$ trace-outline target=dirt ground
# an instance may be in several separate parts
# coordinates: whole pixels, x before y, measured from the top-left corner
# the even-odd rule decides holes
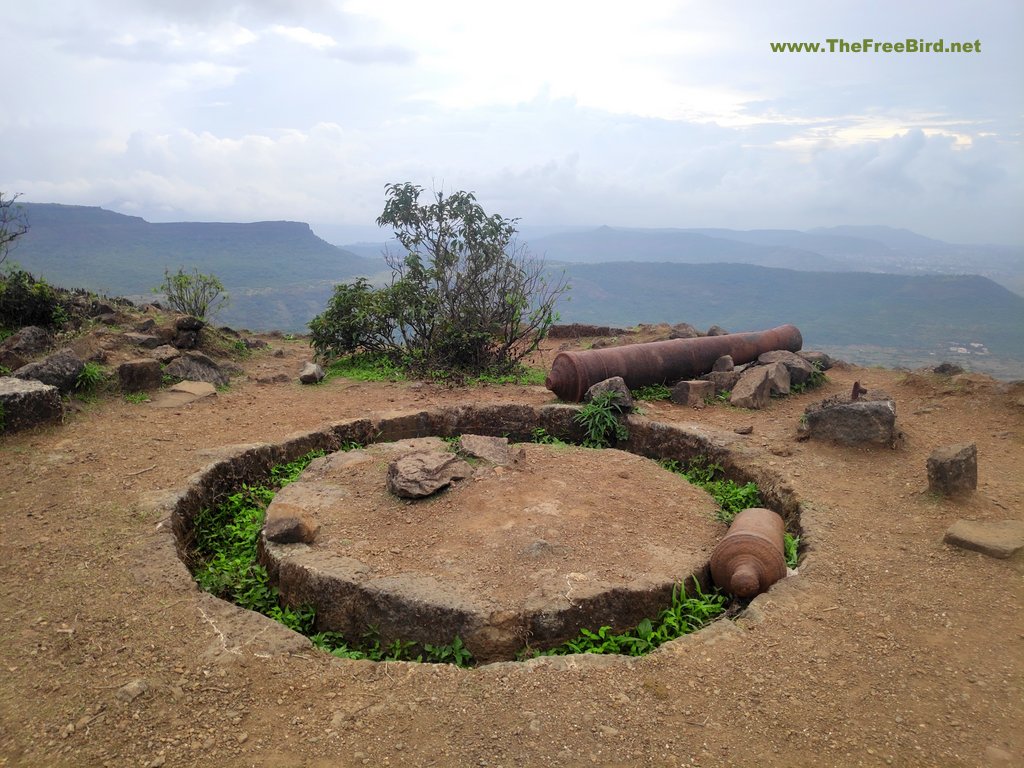
[[[541,387],[510,386],[451,389],[420,383],[367,384],[337,378],[317,387],[300,387],[294,379],[309,351],[302,343],[270,339],[285,355],[258,352],[225,392],[178,409],[159,409],[109,396],[71,416],[65,425],[0,438],[0,766],[647,766],[717,765],[928,766],[1024,765],[1024,573],[1020,561],[996,560],[943,545],[942,534],[957,519],[1006,520],[1024,515],[1024,393],[976,376],[947,379],[875,369],[832,370],[822,390],[773,401],[762,413],[718,405],[697,410],[664,403],[646,405],[649,418],[725,431],[752,424],[749,440],[804,499],[805,555],[798,574],[779,583],[739,621],[723,622],[641,659],[575,657],[461,670],[449,666],[341,661],[266,631],[264,624],[197,591],[180,568],[167,560],[167,536],[147,502],[156,492],[180,488],[223,445],[277,441],[291,433],[362,415],[467,402],[551,403],[553,396]],[[893,394],[906,443],[896,450],[845,448],[795,440],[799,417],[808,402],[849,390],[854,380]],[[928,494],[924,460],[936,446],[976,441],[979,455],[979,490],[965,501],[947,501]],[[290,375],[287,383],[257,384],[278,371]]]

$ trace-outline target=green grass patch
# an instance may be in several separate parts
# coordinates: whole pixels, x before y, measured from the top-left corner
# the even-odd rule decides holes
[[[366,353],[358,353],[340,358],[331,363],[325,370],[325,381],[331,378],[340,377],[361,381],[403,381],[407,379],[402,369],[386,356]]]
[[[659,463],[667,470],[678,473],[687,479],[690,483],[703,489],[711,495],[719,506],[719,510],[716,515],[721,522],[730,523],[740,511],[752,507],[759,507],[763,506],[757,485],[751,482],[741,485],[725,477],[723,467],[699,457],[684,465],[675,460],[663,460]]]
[[[671,396],[671,389],[663,384],[654,384],[649,386],[640,387],[632,391],[634,398],[638,400],[649,401],[669,400]]]
[[[544,651],[527,650],[520,654],[520,658],[526,658],[583,653],[594,654],[620,654],[632,656],[640,656],[652,651],[664,643],[700,629],[725,611],[727,597],[715,590],[706,593],[702,591],[699,584],[695,582],[695,593],[691,596],[687,595],[681,584],[675,585],[672,592],[671,604],[654,619],[643,619],[636,627],[621,633],[614,633],[609,626],[602,626],[597,631],[582,629],[577,637],[563,644]]]
[[[105,370],[99,363],[89,361],[85,363],[83,368],[76,378],[75,387],[76,392],[87,394],[93,393],[103,384],[107,377]]]
[[[131,393],[124,393],[123,398],[126,402],[134,404],[140,404],[151,401],[149,395],[145,392],[133,392]]]
[[[565,447],[570,444],[549,433],[542,427],[536,427],[531,432],[531,438],[534,443],[561,447]]]
[[[798,394],[821,387],[828,381],[827,376],[818,363],[812,363],[813,370],[807,381],[801,384],[792,385],[790,389],[791,394]]]

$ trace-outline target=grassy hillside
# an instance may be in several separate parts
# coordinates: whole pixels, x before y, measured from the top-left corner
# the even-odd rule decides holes
[[[269,286],[340,280],[354,275],[375,273],[383,267],[380,260],[358,256],[319,239],[305,223],[280,221],[243,224],[227,223],[154,223],[93,207],[40,204],[25,204],[30,229],[11,256],[11,260],[53,282],[117,294],[144,294],[161,282],[165,269],[193,268],[216,274],[229,289],[263,289]]]

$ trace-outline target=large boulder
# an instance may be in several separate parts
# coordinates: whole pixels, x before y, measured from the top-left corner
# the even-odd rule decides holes
[[[835,396],[808,406],[805,410],[801,431],[803,437],[821,439],[847,445],[866,444],[894,446],[899,435],[895,425],[896,414],[895,403],[890,399],[860,399],[855,401],[841,396]]]
[[[736,385],[740,378],[742,372],[734,370],[728,371],[713,371],[702,376],[701,379],[712,382],[716,395],[732,390]]]
[[[696,338],[702,336],[701,332],[691,325],[682,321],[670,327],[669,339],[679,339]]]
[[[735,406],[753,409],[763,409],[768,405],[771,393],[771,382],[767,366],[755,366],[744,371],[732,389],[729,402]]]
[[[1007,559],[1024,552],[1024,520],[975,521],[967,520],[958,520],[949,528],[944,536],[944,543],[964,549],[973,550],[994,558]]]
[[[217,386],[226,386],[229,382],[229,376],[219,365],[205,354],[195,351],[188,351],[168,364],[165,371],[168,375],[185,380],[207,382]]]
[[[53,341],[49,332],[39,326],[25,326],[1,342],[0,343],[0,366],[12,370],[20,368],[43,353]]]
[[[299,375],[299,379],[300,383],[307,385],[317,384],[325,378],[325,373],[321,366],[311,361],[305,363],[303,368]]]
[[[469,464],[455,455],[447,452],[421,451],[401,455],[390,462],[386,480],[388,491],[402,498],[413,499],[427,497],[450,485],[453,481],[470,477],[474,471]]]
[[[615,395],[610,400],[620,413],[630,413],[634,407],[634,400],[632,394],[622,377],[615,376],[596,383],[588,389],[584,396],[584,401],[589,403],[599,396],[610,392]]]
[[[24,380],[33,379],[55,387],[65,394],[71,393],[75,389],[78,378],[84,369],[85,363],[71,348],[64,348],[39,361],[27,364],[13,372],[13,376]]]
[[[0,433],[16,431],[48,423],[60,422],[63,416],[63,403],[58,388],[35,380],[27,380],[11,377],[0,377]]]
[[[767,372],[767,377],[769,381],[771,395],[789,395],[791,390],[791,379],[789,369],[782,362],[771,362],[764,366]]]
[[[789,374],[790,384],[794,386],[801,386],[809,380],[814,371],[812,364],[798,354],[784,350],[777,350],[761,354],[758,358],[758,364],[767,365],[778,363],[785,366]]]

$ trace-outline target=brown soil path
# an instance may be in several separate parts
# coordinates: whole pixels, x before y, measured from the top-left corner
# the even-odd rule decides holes
[[[245,364],[252,380],[239,379],[224,393],[179,409],[161,410],[112,398],[88,407],[62,427],[4,437],[0,447],[0,766],[277,766],[434,765],[438,766],[831,765],[971,766],[1024,764],[1024,588],[1021,565],[945,547],[941,535],[956,518],[1000,519],[1024,516],[1024,409],[991,382],[971,376],[950,382],[874,369],[833,371],[824,390],[775,402],[759,414],[721,406],[695,410],[661,403],[647,406],[648,417],[727,430],[753,424],[750,440],[810,504],[804,518],[810,548],[798,576],[778,584],[750,617],[674,643],[642,660],[575,658],[464,671],[444,666],[340,661],[313,651],[266,653],[266,646],[233,647],[225,634],[234,614],[200,593],[162,559],[164,535],[142,501],[155,490],[179,488],[218,446],[280,439],[289,433],[369,413],[469,401],[550,402],[543,388],[518,386],[447,390],[420,384],[362,384],[338,379],[316,388],[253,381],[279,369],[294,376],[307,352],[300,343],[275,342],[285,357],[262,354]],[[849,389],[854,379],[894,394],[907,445],[898,450],[861,450],[795,442],[797,420],[807,402]],[[979,491],[966,502],[939,501],[926,493],[925,458],[937,445],[976,441],[980,466]]]

